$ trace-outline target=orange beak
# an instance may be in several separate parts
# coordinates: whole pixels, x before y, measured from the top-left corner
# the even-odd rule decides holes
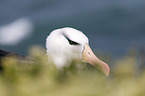
[[[82,55],[84,60],[90,64],[94,66],[100,70],[102,72],[108,77],[109,73],[110,73],[110,69],[108,65],[109,64],[107,64],[99,59],[100,58],[97,58],[93,52],[88,44],[85,44],[84,51],[83,49]]]

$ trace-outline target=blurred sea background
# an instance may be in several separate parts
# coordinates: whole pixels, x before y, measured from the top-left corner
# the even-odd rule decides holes
[[[87,35],[90,41],[90,45],[93,50],[101,50],[101,51],[109,54],[113,57],[119,57],[123,56],[132,48],[138,51],[140,47],[145,47],[145,0],[108,0],[110,1],[102,0],[38,0],[23,0],[25,1],[17,0],[0,0],[0,48],[9,51],[14,52],[20,54],[27,55],[28,50],[31,46],[36,45],[42,45],[45,49],[45,41],[50,32],[55,29],[63,27],[72,27],[82,31]]]

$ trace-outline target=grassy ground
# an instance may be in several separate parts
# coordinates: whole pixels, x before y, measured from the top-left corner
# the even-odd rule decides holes
[[[0,79],[0,96],[145,96],[145,72],[143,71],[141,72],[136,69],[137,59],[134,55],[125,56],[124,58],[116,60],[113,61],[115,66],[111,67],[111,72],[109,77],[108,78],[103,75],[93,68],[89,68],[84,64],[82,63],[78,65],[84,67],[78,68],[78,66],[77,61],[73,61],[70,67],[67,67],[62,70],[57,70],[53,64],[48,64],[47,60],[48,61],[44,51],[36,48],[34,48],[34,49],[30,51],[30,54],[34,59],[32,64],[28,64],[25,62],[19,64],[20,62],[19,61],[15,59],[5,60],[3,61],[4,65],[4,70],[5,71],[1,72]]]

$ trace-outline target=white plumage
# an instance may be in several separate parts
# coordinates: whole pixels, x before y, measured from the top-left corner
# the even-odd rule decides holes
[[[88,44],[88,39],[82,32],[72,28],[66,27],[68,28],[57,29],[51,32],[49,36],[48,36],[46,41],[47,55],[51,56],[51,57],[56,65],[57,67],[61,67],[65,65],[65,64],[69,64],[71,61],[71,59],[77,59],[75,58],[81,59],[82,57],[81,53],[82,53],[84,45],[84,44]],[[64,35],[68,36],[69,39],[76,42],[80,44],[81,45],[70,45],[68,40],[64,37]]]
[[[89,46],[89,41],[87,37],[80,31],[73,28],[67,27],[65,28],[57,29],[51,32],[49,36],[47,37],[46,42],[47,54],[49,58],[50,61],[50,57],[51,58],[53,62],[56,66],[58,68],[60,68],[70,63],[72,59],[84,60],[89,63],[96,67],[100,66],[99,67],[103,72],[104,73],[108,76],[110,71],[109,66],[104,62],[100,60],[96,57],[92,51]]]

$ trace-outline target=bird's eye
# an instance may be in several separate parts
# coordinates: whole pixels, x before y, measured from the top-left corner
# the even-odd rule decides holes
[[[71,40],[64,34],[63,35],[68,41],[70,45],[80,45],[80,44],[76,42]]]
[[[70,45],[80,45],[80,44],[71,40],[67,39],[68,40]]]

